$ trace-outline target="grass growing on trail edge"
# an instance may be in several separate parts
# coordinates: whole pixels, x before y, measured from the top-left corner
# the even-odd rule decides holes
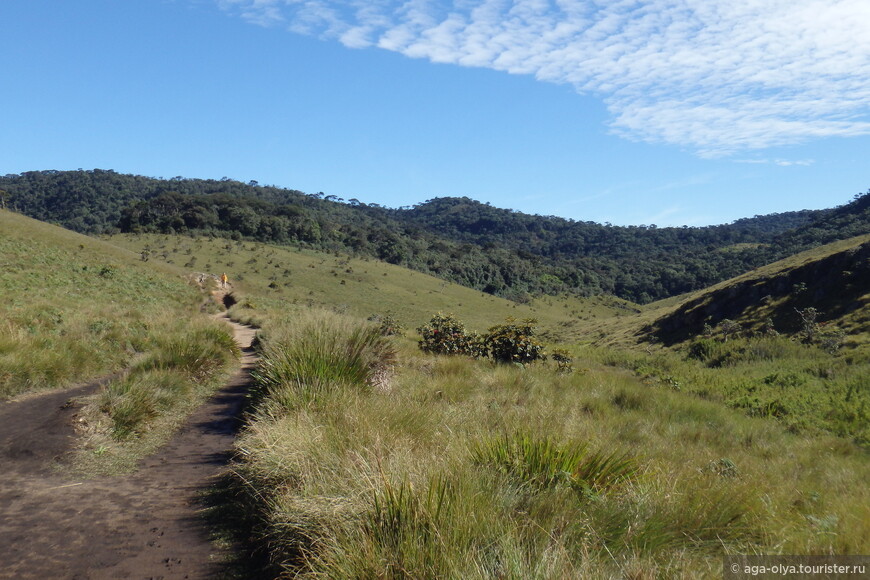
[[[618,577],[719,578],[723,554],[861,554],[870,549],[870,467],[863,451],[846,441],[825,435],[797,436],[770,419],[746,417],[717,403],[668,389],[655,389],[630,374],[586,360],[577,361],[586,371],[566,375],[551,363],[520,367],[454,357],[429,357],[399,343],[399,358],[389,389],[362,389],[338,382],[317,391],[317,398],[277,405],[264,398],[238,443],[231,488],[250,532],[275,574],[306,578],[515,578]],[[283,352],[290,330],[267,328],[265,353]]]
[[[289,409],[301,404],[313,402],[334,390],[350,388],[370,388],[384,381],[394,358],[394,348],[374,324],[362,324],[349,317],[323,310],[300,312],[290,324],[266,338],[261,361],[254,375],[258,385],[253,394],[254,400],[266,397],[271,401]]]
[[[120,378],[108,384],[102,392],[87,398],[80,414],[79,427],[84,437],[74,461],[74,468],[83,473],[119,473],[132,469],[140,458],[152,452],[170,437],[187,416],[225,382],[229,371],[240,353],[227,326],[211,319],[195,318],[190,320],[162,321],[171,332],[159,340],[156,348],[137,362]]]

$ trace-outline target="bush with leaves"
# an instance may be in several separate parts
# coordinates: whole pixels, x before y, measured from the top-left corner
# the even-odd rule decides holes
[[[437,354],[455,354],[471,356],[478,356],[482,355],[480,339],[477,334],[466,330],[464,324],[451,314],[444,314],[439,312],[432,317],[428,323],[421,327],[417,328],[417,332],[421,334],[421,339],[418,343],[420,349],[425,352]]]
[[[573,364],[573,359],[568,351],[563,349],[556,349],[551,352],[550,357],[557,365],[557,371],[561,373],[568,374],[572,373],[574,370]]]
[[[404,327],[391,313],[384,314],[374,314],[367,319],[377,324],[380,332],[384,336],[393,336],[402,334],[404,331]]]
[[[499,362],[527,364],[545,358],[544,346],[534,338],[536,332],[535,325],[538,321],[530,318],[519,321],[509,317],[504,324],[491,327],[482,342],[487,355]]]

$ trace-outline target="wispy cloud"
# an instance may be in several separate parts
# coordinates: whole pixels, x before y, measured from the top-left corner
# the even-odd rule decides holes
[[[337,40],[352,48],[376,47],[434,61],[532,75],[543,81],[572,84],[579,92],[600,96],[610,110],[612,131],[628,139],[680,145],[709,158],[828,137],[870,135],[870,3],[865,0],[279,0],[216,0],[223,8],[259,25],[285,25],[293,31]]]
[[[737,163],[749,164],[770,165],[770,164],[782,167],[801,166],[810,166],[814,164],[816,160],[810,159],[798,160],[776,159],[735,159]]]

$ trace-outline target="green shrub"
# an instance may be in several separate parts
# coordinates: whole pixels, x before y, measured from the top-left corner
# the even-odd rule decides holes
[[[688,357],[703,362],[711,360],[718,349],[717,344],[712,338],[700,338],[691,343],[688,349]]]
[[[551,352],[550,357],[557,365],[557,371],[561,373],[569,374],[574,371],[573,363],[573,359],[568,351],[563,349],[556,349]]]
[[[417,332],[422,336],[418,344],[420,349],[424,352],[435,354],[447,354],[473,356],[480,356],[482,352],[480,338],[475,334],[467,331],[463,323],[450,314],[436,313],[425,326],[417,328]]]
[[[512,318],[508,318],[505,324],[491,327],[483,341],[485,352],[497,362],[527,364],[544,358],[544,346],[534,338],[536,319],[526,319],[519,322]]]
[[[390,336],[399,335],[404,332],[404,327],[392,314],[388,313],[383,315],[375,314],[369,317],[368,320],[377,324],[380,332],[384,336]]]

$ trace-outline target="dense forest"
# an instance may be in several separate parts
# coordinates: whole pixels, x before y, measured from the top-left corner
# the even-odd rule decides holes
[[[699,289],[808,248],[870,231],[870,192],[856,195],[852,203],[826,210],[792,212],[747,218],[725,225],[701,227],[612,226],[548,216],[530,215],[495,207],[466,198],[436,198],[409,208],[393,209],[351,200],[232,180],[159,179],[95,169],[88,171],[37,171],[0,177],[0,198],[10,209],[84,233],[149,232],[210,235],[294,245],[375,258],[421,271],[479,290],[520,301],[541,293],[611,294],[641,303]]]

